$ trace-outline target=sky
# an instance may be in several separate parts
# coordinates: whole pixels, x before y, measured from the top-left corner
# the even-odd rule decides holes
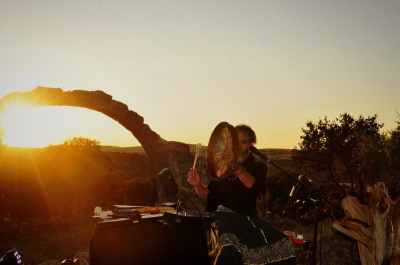
[[[257,148],[295,148],[301,141],[302,130],[308,121],[317,122],[326,116],[330,121],[345,113],[357,117],[378,115],[378,122],[384,124],[384,130],[394,129],[399,121],[400,75],[400,0],[334,0],[291,0],[78,0],[1,0],[0,5],[0,98],[15,91],[30,91],[39,86],[60,88],[65,91],[78,90],[102,90],[144,118],[144,122],[164,140],[207,145],[213,130],[222,121],[235,125],[244,123],[251,126],[257,134]],[[1,118],[5,132],[2,143],[12,146],[46,146],[60,143],[69,138],[82,136],[97,140],[103,145],[124,146],[140,145],[133,135],[117,122],[102,114],[88,109],[67,107],[10,108]]]

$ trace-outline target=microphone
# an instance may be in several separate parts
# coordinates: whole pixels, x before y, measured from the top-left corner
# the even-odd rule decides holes
[[[252,146],[249,149],[252,153],[267,161],[268,163],[269,161],[268,157],[259,151],[256,147]]]

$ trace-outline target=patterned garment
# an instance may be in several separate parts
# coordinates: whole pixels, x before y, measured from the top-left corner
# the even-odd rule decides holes
[[[296,261],[295,250],[293,241],[287,237],[284,233],[270,225],[268,222],[255,217],[250,217],[233,212],[226,211],[215,213],[213,227],[210,236],[210,257],[213,264],[247,264],[251,265],[266,264],[280,264],[295,265]]]

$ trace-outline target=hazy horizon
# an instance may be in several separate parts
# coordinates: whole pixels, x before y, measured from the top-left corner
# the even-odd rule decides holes
[[[378,115],[378,122],[385,124],[384,130],[391,130],[397,127],[400,92],[400,30],[400,1],[383,1],[361,0],[346,1],[238,0],[170,1],[150,0],[27,1],[3,0],[0,4],[0,31],[2,38],[0,45],[0,98],[14,91],[30,91],[39,86],[61,88],[65,91],[78,90],[103,91],[124,104],[144,118],[144,123],[166,140],[207,144],[212,131],[222,120],[234,125],[242,123],[250,125],[258,136],[258,148],[292,148],[298,145],[302,131],[308,121],[316,122],[324,117],[333,120],[346,112],[355,117]],[[5,143],[21,146],[45,146],[59,143],[68,137],[83,136],[100,141],[102,145],[134,146],[139,144],[132,134],[116,122],[100,113],[87,109],[67,107],[12,108],[2,117],[6,133]]]

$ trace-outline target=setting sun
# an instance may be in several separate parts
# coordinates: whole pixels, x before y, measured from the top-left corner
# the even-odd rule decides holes
[[[95,111],[75,107],[53,106],[29,107],[26,105],[18,105],[18,107],[8,107],[0,118],[2,126],[2,130],[3,144],[15,147],[25,147],[38,148],[61,144],[68,139],[77,136],[86,137],[98,141],[102,144],[106,145],[113,139],[120,139],[119,146],[132,146],[138,144],[135,138],[125,129],[122,126],[103,114]]]
[[[44,147],[53,144],[60,144],[69,137],[68,133],[68,125],[72,117],[71,117],[66,110],[47,107],[24,107],[20,108],[14,108],[10,109],[3,114],[2,121],[4,133],[3,143],[7,145],[18,147]]]

